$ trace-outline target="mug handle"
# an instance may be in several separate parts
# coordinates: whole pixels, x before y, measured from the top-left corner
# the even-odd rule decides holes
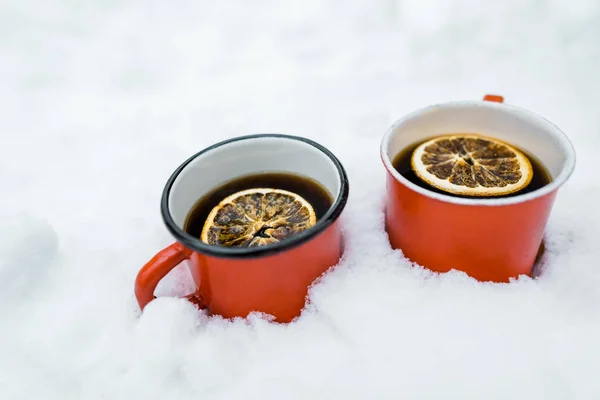
[[[180,242],[175,242],[159,252],[150,260],[144,265],[137,275],[135,283],[135,295],[140,309],[143,310],[146,305],[156,298],[154,292],[159,282],[173,269],[182,262],[191,258],[192,251],[186,248]],[[198,291],[183,297],[185,298],[200,308],[205,308],[202,297]]]
[[[486,94],[483,98],[484,101],[486,101],[502,103],[504,102],[504,100],[503,96],[491,94]]]

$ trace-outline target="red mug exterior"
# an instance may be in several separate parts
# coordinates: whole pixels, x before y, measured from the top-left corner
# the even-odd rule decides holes
[[[396,123],[388,132],[382,141],[381,156],[387,171],[386,183],[385,224],[391,246],[402,251],[408,259],[433,271],[442,273],[455,269],[481,281],[506,282],[521,275],[530,276],[559,187],[568,179],[575,165],[575,155],[572,145],[563,133],[543,118],[524,110],[502,104],[502,97],[487,95],[482,102],[460,102],[444,104],[417,111]],[[392,167],[393,149],[403,143],[399,137],[404,134],[414,139],[424,140],[437,134],[467,131],[495,136],[517,145],[537,156],[537,148],[543,156],[539,158],[548,168],[552,176],[552,183],[533,192],[504,199],[465,199],[438,194],[419,187],[403,177]],[[509,134],[515,137],[501,137],[503,129],[514,129]]]
[[[339,219],[348,198],[348,179],[340,162],[325,148],[310,140],[293,136],[273,134],[259,134],[240,137],[218,143],[200,152],[183,163],[170,178],[163,193],[161,208],[164,222],[177,241],[154,256],[138,273],[135,283],[135,294],[141,310],[155,298],[154,292],[160,280],[182,262],[186,261],[198,290],[185,297],[200,307],[227,318],[244,317],[254,311],[273,315],[276,322],[290,322],[300,314],[305,305],[308,290],[312,283],[339,261],[343,251],[343,242]],[[189,197],[184,184],[176,185],[181,172],[194,169],[188,166],[204,154],[225,149],[219,160],[227,159],[229,148],[239,151],[240,145],[251,144],[257,143],[256,151],[249,150],[245,156],[269,151],[269,146],[279,153],[285,153],[286,146],[291,146],[286,162],[280,167],[257,164],[253,167],[251,162],[237,172],[253,173],[248,168],[263,172],[267,166],[279,171],[294,165],[293,155],[303,146],[308,155],[315,158],[306,165],[298,164],[305,171],[296,171],[316,180],[331,191],[334,198],[333,205],[314,227],[282,242],[262,248],[231,249],[207,245],[182,230],[182,215],[189,211],[190,201],[177,212],[175,204],[178,196],[172,189]],[[237,177],[235,168],[226,170],[227,180]],[[236,164],[244,161],[237,157],[229,157]],[[214,183],[207,184],[207,189],[215,187]],[[208,158],[207,165],[215,164]]]

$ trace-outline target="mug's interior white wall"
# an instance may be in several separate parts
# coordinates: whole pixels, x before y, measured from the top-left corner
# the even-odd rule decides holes
[[[414,115],[394,127],[394,135],[390,137],[387,148],[387,155],[392,160],[400,151],[409,146],[441,134],[462,133],[477,133],[497,138],[513,145],[533,155],[544,164],[554,179],[561,172],[565,164],[565,156],[564,143],[557,128],[548,122],[542,119],[516,109],[509,109],[491,106],[476,106],[472,104],[464,105],[457,104],[440,107],[432,107]]]
[[[311,145],[301,141],[286,138],[268,137],[262,137],[235,141],[216,148],[205,153],[192,160],[177,177],[171,189],[169,199],[169,206],[171,214],[176,224],[182,228],[188,213],[200,198],[218,186],[235,178],[254,173],[269,172],[290,172],[306,176],[318,182],[329,191],[334,198],[338,198],[340,187],[340,179],[338,171],[332,161],[323,153]]]

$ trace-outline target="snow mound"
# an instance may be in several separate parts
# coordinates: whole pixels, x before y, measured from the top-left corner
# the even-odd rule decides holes
[[[0,311],[3,306],[8,306],[8,301],[15,301],[39,289],[47,277],[48,269],[54,260],[58,252],[58,237],[51,225],[44,220],[24,212],[6,213],[0,217],[0,235],[1,239],[0,244]]]

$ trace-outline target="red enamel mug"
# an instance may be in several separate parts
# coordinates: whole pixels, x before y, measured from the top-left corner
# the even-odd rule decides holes
[[[327,149],[314,141],[300,137],[278,134],[259,134],[233,138],[213,145],[194,155],[177,168],[167,182],[162,195],[161,210],[163,221],[176,242],[159,252],[138,273],[135,283],[135,294],[141,310],[155,298],[154,292],[159,281],[181,262],[186,261],[198,289],[186,298],[212,314],[218,314],[226,318],[243,317],[254,311],[272,315],[277,322],[288,322],[299,316],[304,306],[310,285],[341,258],[343,246],[339,218],[347,202],[349,187],[347,175],[339,160]],[[186,217],[198,200],[215,188],[236,178],[251,174],[270,172],[290,172],[313,179],[329,192],[334,200],[331,206],[313,227],[278,243],[262,247],[230,248],[206,244],[183,230]]]
[[[430,106],[413,112],[397,121],[386,133],[381,142],[381,158],[387,171],[385,210],[385,225],[392,248],[400,249],[408,259],[435,272],[447,272],[453,269],[462,271],[481,281],[507,282],[521,275],[530,276],[558,190],[568,180],[575,166],[575,150],[566,135],[549,121],[529,111],[504,103],[501,96],[488,95],[481,101],[453,102]],[[407,147],[439,135],[454,133],[479,133],[513,144],[536,157],[548,169],[552,182],[534,191],[513,197],[476,199],[455,197],[431,191],[412,183],[394,169],[392,162],[395,156]]]

